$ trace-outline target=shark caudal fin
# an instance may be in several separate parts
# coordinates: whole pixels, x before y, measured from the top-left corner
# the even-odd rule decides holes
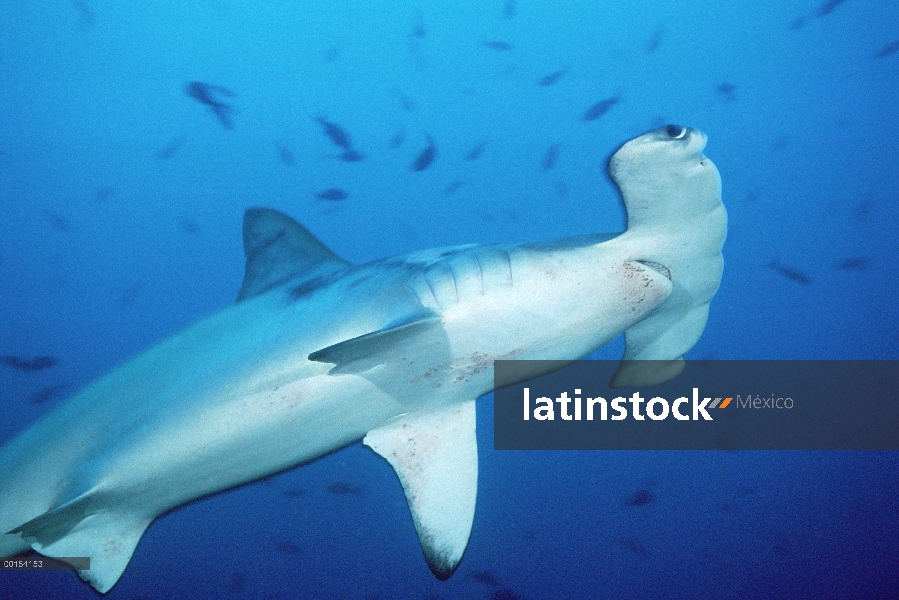
[[[478,468],[475,429],[475,401],[468,402],[435,412],[411,414],[369,432],[363,441],[392,465],[403,487],[425,558],[436,577],[442,580],[449,578],[457,567],[467,546],[473,521],[477,490],[477,476]]]
[[[102,493],[91,490],[46,512],[8,532],[8,534],[20,534],[25,541],[30,543],[32,548],[43,555],[65,561],[65,557],[86,557],[91,559],[90,570],[78,570],[78,575],[100,592],[105,593],[119,580],[144,532],[154,518],[143,514],[109,508],[109,503]]]
[[[300,224],[288,216],[276,210],[267,208],[250,208],[245,213],[243,227],[243,238],[246,261],[245,275],[241,289],[237,297],[238,302],[263,293],[295,277],[304,276],[310,278],[327,274],[345,268],[349,264],[330,250]]]
[[[676,125],[669,125],[627,142],[609,160],[609,173],[621,192],[628,218],[628,230],[610,243],[619,244],[631,258],[659,271],[671,280],[673,289],[667,300],[645,318],[625,331],[625,351],[622,362],[611,383],[612,387],[651,385],[665,382],[679,375],[685,366],[683,355],[697,342],[705,327],[710,303],[719,286],[723,270],[722,248],[727,232],[727,215],[721,200],[721,180],[717,168],[702,152],[706,144],[706,136],[697,130]]]

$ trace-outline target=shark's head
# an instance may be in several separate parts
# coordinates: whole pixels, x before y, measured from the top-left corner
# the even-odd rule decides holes
[[[636,226],[663,224],[667,227],[713,210],[720,204],[720,177],[716,167],[703,153],[708,137],[698,130],[677,125],[668,125],[626,142],[609,160],[609,174],[621,191],[628,217],[628,230]]]

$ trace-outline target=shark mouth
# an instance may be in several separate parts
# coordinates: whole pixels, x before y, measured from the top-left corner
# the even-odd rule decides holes
[[[659,273],[665,277],[670,281],[672,280],[671,273],[669,269],[665,266],[659,263],[651,261],[641,260],[636,261],[653,270]]]

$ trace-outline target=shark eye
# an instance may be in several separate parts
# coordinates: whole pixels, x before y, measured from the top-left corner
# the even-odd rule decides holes
[[[667,125],[665,128],[666,133],[673,139],[681,139],[685,137],[687,132],[687,128],[681,126],[675,125]]]

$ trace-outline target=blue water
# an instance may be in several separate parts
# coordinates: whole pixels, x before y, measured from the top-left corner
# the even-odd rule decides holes
[[[703,336],[689,356],[728,359],[899,359],[899,191],[899,51],[898,0],[746,2],[561,2],[542,0],[471,2],[319,2],[12,0],[0,6],[0,355],[57,357],[56,367],[30,373],[0,366],[0,441],[6,441],[97,376],[161,338],[233,301],[242,277],[241,218],[248,206],[271,206],[292,215],[348,261],[360,262],[431,246],[554,238],[624,228],[623,212],[604,161],[622,142],[667,122],[689,125],[709,134],[707,153],[721,172],[730,222],[724,277]],[[398,481],[386,462],[358,444],[298,469],[179,508],[154,522],[109,598],[494,598],[899,598],[899,454],[836,452],[499,452],[492,450],[492,408],[488,397],[478,405],[480,464],[478,505],[469,548],[455,576],[439,583],[426,567]],[[97,595],[73,573],[0,572],[1,598],[89,598]],[[365,159],[348,163],[315,118],[339,124]],[[184,92],[188,82],[201,81],[230,110],[224,119]],[[418,172],[410,170],[431,136],[438,151],[434,162]],[[582,120],[590,106],[610,97],[621,99],[595,121]],[[314,195],[335,188],[348,192],[344,200],[321,200]],[[545,154],[558,143],[555,166],[544,171]],[[620,339],[597,356],[620,356]],[[543,77],[562,72],[553,85],[536,85]],[[480,157],[463,160],[482,143]]]

